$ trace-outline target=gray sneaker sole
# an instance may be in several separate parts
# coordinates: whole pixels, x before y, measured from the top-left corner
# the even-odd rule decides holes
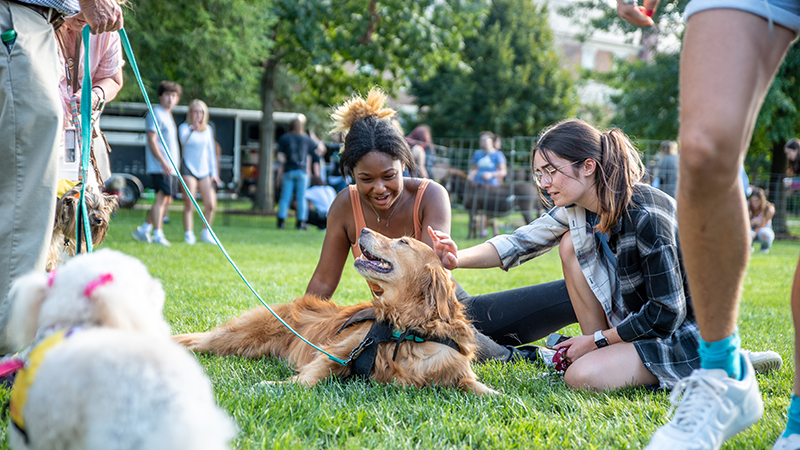
[[[146,243],[151,243],[150,239],[147,238],[150,237],[146,235],[143,237],[136,231],[135,231],[131,233],[131,235],[135,241]]]
[[[764,352],[748,352],[747,356],[750,361],[751,362],[756,373],[765,374],[780,369],[783,361],[780,355],[773,351],[766,351]]]

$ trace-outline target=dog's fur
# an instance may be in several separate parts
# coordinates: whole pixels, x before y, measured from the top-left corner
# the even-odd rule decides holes
[[[78,184],[63,195],[57,202],[55,221],[46,266],[46,271],[50,272],[63,262],[76,255],[76,246],[75,242],[79,203],[81,191],[81,184]],[[85,192],[85,199],[92,238],[92,244],[96,246],[102,243],[107,233],[111,216],[117,209],[119,204],[117,196],[96,191],[93,187],[87,186]],[[81,252],[87,252],[86,242],[83,240]]]
[[[395,343],[380,343],[370,377],[379,382],[419,387],[435,385],[460,388],[478,395],[497,392],[478,381],[470,365],[475,352],[474,334],[455,296],[454,283],[432,249],[425,244],[412,238],[390,239],[364,228],[359,241],[364,257],[357,258],[355,265],[358,272],[368,280],[379,285],[384,291],[382,296],[374,298],[373,302],[344,307],[308,294],[290,303],[272,306],[273,310],[301,335],[338,358],[346,360],[351,351],[363,341],[373,323],[371,320],[354,324],[337,333],[344,323],[357,312],[374,305],[376,320],[389,322],[401,330],[412,328],[425,335],[453,339],[460,348],[460,352],[446,345],[429,341],[421,343],[405,341],[400,344],[396,359],[392,359]],[[287,360],[300,372],[291,380],[310,386],[330,376],[349,377],[353,368],[333,361],[297,338],[264,308],[257,308],[209,332],[174,336],[176,341],[195,351],[255,358],[267,355]]]
[[[46,274],[30,274],[16,281],[11,292],[12,307],[8,328],[9,337],[20,347],[65,328],[77,326],[83,327],[46,354],[27,393],[27,401],[22,409],[28,443],[14,426],[9,425],[8,436],[12,449],[115,450],[164,449],[179,450],[223,450],[236,432],[232,421],[216,406],[210,383],[194,357],[171,340],[169,327],[162,315],[164,293],[160,283],[151,277],[142,262],[113,250],[101,250],[72,258],[56,271],[49,282]],[[109,272],[113,278],[86,294],[85,288]]]
[[[542,210],[542,205],[537,188],[532,182],[518,181],[496,187],[485,185],[479,185],[468,180],[466,175],[463,171],[451,168],[442,183],[451,195],[455,196],[454,201],[459,201],[469,213],[469,229],[467,237],[469,239],[478,237],[477,222],[474,216],[482,214],[492,218],[505,217],[517,208],[521,214],[526,224],[531,222],[535,216]]]

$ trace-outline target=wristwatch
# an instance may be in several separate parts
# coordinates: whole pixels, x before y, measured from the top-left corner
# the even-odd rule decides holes
[[[605,336],[603,335],[602,330],[599,330],[594,333],[594,341],[597,347],[597,348],[601,348],[605,347],[609,345],[609,343]]]
[[[624,4],[635,4],[636,2],[636,0],[621,0],[621,3]]]

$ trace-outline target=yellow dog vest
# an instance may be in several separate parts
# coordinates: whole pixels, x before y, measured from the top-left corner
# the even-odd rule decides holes
[[[10,413],[12,422],[16,425],[18,429],[24,433],[24,423],[23,410],[26,403],[29,389],[35,380],[36,375],[39,367],[49,351],[61,344],[73,329],[64,329],[40,341],[29,353],[26,364],[17,374],[12,389],[10,399]]]

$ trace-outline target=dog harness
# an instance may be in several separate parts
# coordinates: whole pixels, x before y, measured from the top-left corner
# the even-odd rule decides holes
[[[28,436],[25,430],[25,425],[23,411],[27,401],[28,393],[30,386],[34,383],[39,367],[50,351],[64,342],[67,338],[80,329],[80,327],[74,327],[61,330],[41,340],[32,347],[26,357],[23,357],[24,365],[18,372],[14,381],[10,396],[10,408],[11,423],[22,435],[26,443],[28,443]]]
[[[370,320],[374,321],[371,328],[362,342],[351,351],[350,358],[352,365],[352,375],[364,379],[368,378],[374,366],[379,344],[387,342],[395,342],[395,347],[392,360],[396,359],[400,344],[406,340],[419,343],[429,341],[449,346],[460,353],[461,349],[453,339],[427,336],[412,328],[402,331],[395,328],[389,321],[377,321],[374,311],[374,307],[370,307],[356,313],[342,325],[337,334],[354,324]]]

